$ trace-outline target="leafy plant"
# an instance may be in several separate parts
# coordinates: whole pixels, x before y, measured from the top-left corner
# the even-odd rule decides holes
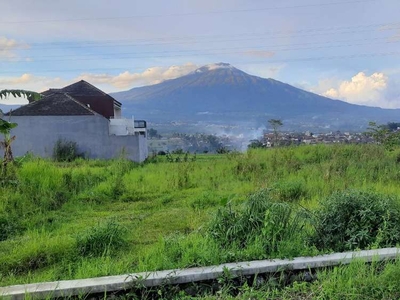
[[[19,97],[26,96],[27,100],[30,102],[32,102],[40,99],[41,97],[42,96],[38,93],[31,91],[14,89],[6,90],[8,89],[4,90],[1,90],[0,93],[0,99],[6,98],[10,95],[12,95],[14,97]]]
[[[277,253],[281,244],[291,240],[294,242],[302,231],[307,222],[307,216],[301,211],[296,211],[290,204],[281,202],[276,202],[272,200],[271,196],[267,190],[263,190],[253,194],[243,208],[235,210],[229,205],[225,208],[218,211],[214,219],[211,223],[208,231],[211,237],[217,241],[222,248],[229,247],[234,247],[245,248],[254,243],[261,243],[266,254]]]
[[[64,139],[58,139],[53,149],[53,157],[55,161],[62,162],[70,162],[77,158],[81,157],[82,155],[78,153],[78,147],[76,142],[72,141],[68,141]]]
[[[1,175],[4,176],[7,171],[7,164],[13,161],[13,156],[11,148],[11,143],[15,140],[16,136],[11,136],[11,130],[17,126],[17,123],[12,123],[7,121],[0,118],[0,131],[4,136],[4,140],[0,142],[0,148],[4,148],[4,158],[2,164],[2,170]],[[40,99],[41,95],[35,92],[24,90],[18,90],[12,89],[10,90],[0,90],[0,99],[6,98],[10,95],[15,97],[19,97],[26,96],[29,102],[32,102]],[[2,116],[2,112],[0,109],[0,116]]]
[[[392,151],[394,148],[394,146],[399,144],[400,142],[400,131],[392,131],[388,125],[378,125],[377,123],[373,122],[369,122],[369,126],[367,130],[369,130],[365,133],[370,136],[378,143],[384,145],[384,146],[387,150]]]
[[[372,246],[381,247],[395,246],[400,240],[400,206],[394,198],[370,192],[365,192],[350,190],[351,191],[338,192],[329,197],[322,202],[319,210],[316,215],[316,230],[314,241],[317,247],[338,251],[351,250],[359,248],[364,249]]]
[[[12,123],[2,119],[0,119],[0,133],[4,135],[4,140],[0,142],[0,148],[4,148],[4,155],[2,165],[2,176],[4,176],[7,170],[7,164],[13,161],[13,156],[11,147],[11,143],[15,140],[16,136],[11,136],[11,130],[16,127],[17,127],[18,123]]]

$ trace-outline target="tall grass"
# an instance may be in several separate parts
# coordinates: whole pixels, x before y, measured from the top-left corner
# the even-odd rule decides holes
[[[79,159],[60,163],[34,158],[26,159],[15,170],[15,181],[0,185],[0,285],[59,279],[69,279],[156,269],[206,265],[238,260],[307,255],[328,251],[331,246],[313,241],[316,211],[323,205],[321,201],[334,193],[353,189],[394,198],[394,202],[398,201],[400,173],[399,149],[389,153],[377,145],[318,145],[305,147],[252,150],[245,153],[232,153],[221,155],[198,155],[195,161],[172,163],[159,158],[151,163],[138,165],[125,160],[104,161]],[[91,239],[89,232],[109,219],[115,219],[123,230],[123,247],[109,251],[101,244],[96,255],[87,255],[77,250],[77,236],[88,243],[88,249],[103,237]],[[377,246],[376,240],[364,245]],[[381,232],[385,232],[385,226],[381,226]],[[99,234],[95,229],[93,235]]]

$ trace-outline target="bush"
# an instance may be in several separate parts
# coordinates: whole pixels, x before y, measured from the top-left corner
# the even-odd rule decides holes
[[[254,244],[262,243],[262,247],[267,255],[274,253],[278,253],[282,246],[287,247],[287,242],[294,244],[298,241],[300,236],[307,232],[303,229],[306,224],[308,218],[302,211],[296,210],[288,203],[273,201],[270,194],[267,190],[263,190],[251,196],[242,209],[232,209],[229,204],[225,209],[220,209],[211,223],[208,231],[211,237],[223,248],[230,247],[244,249]]]
[[[127,241],[125,240],[125,236],[126,230],[118,223],[114,221],[109,221],[107,222],[93,227],[87,231],[81,236],[77,236],[77,244],[78,252],[83,256],[94,256],[111,255],[116,250],[122,248],[127,245]]]
[[[58,162],[70,162],[82,156],[82,155],[78,153],[78,150],[77,143],[73,141],[68,141],[64,139],[58,139],[53,149],[53,159]]]
[[[330,249],[337,251],[353,250],[358,248],[363,249],[373,246],[378,247],[386,247],[395,246],[400,240],[400,206],[396,200],[390,197],[370,192],[350,191],[338,192],[329,197],[321,203],[321,208],[317,213],[316,224],[316,230],[314,242],[318,248]]]

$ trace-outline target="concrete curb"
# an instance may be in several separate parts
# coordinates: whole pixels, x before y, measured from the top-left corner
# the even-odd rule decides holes
[[[15,300],[24,299],[27,294],[32,298],[37,299],[49,297],[65,297],[127,290],[135,286],[140,286],[149,287],[167,284],[179,284],[203,281],[217,279],[224,274],[224,270],[228,269],[232,276],[249,275],[268,273],[285,270],[304,270],[350,263],[355,258],[361,259],[366,262],[388,260],[392,260],[396,258],[400,252],[400,248],[382,248],[384,249],[366,250],[355,252],[351,252],[337,253],[312,257],[299,257],[291,260],[283,259],[265,260],[222,264],[222,265],[197,268],[168,270],[162,271],[136,273],[121,275],[75,280],[50,282],[0,287],[0,296],[6,299],[10,299]]]

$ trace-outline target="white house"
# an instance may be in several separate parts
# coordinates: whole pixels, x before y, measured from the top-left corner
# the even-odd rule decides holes
[[[16,139],[12,146],[14,156],[20,156],[30,152],[41,157],[52,157],[55,142],[60,139],[76,142],[79,151],[89,158],[101,158],[106,159],[118,157],[122,154],[127,158],[137,162],[142,162],[147,158],[148,154],[146,126],[146,122],[132,119],[125,119],[121,117],[121,103],[102,91],[85,81],[82,80],[73,84],[60,89],[51,89],[42,93],[43,97],[41,100],[27,104],[5,115],[19,125],[12,132]]]

